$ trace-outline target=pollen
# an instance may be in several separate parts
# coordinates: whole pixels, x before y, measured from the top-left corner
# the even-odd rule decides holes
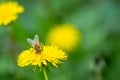
[[[52,29],[51,30],[48,34],[47,38],[47,42],[50,44],[53,44],[60,47],[61,48],[68,50],[70,50],[76,46],[77,46],[77,43],[80,42],[81,37],[80,32],[76,29],[74,25],[70,24],[61,24],[63,25],[59,25]]]
[[[58,66],[56,65],[61,63],[61,60],[66,60],[67,59],[67,55],[66,52],[65,52],[57,47],[52,45],[51,46],[49,45],[47,46],[43,46],[43,50],[39,53],[41,54],[36,53],[36,50],[33,48],[31,48],[27,50],[22,51],[18,57],[17,64],[21,67],[28,66],[29,65],[33,65],[41,67],[42,65],[47,66],[48,66],[48,63],[50,63],[54,66],[56,67]]]
[[[16,1],[12,2],[14,1],[7,1],[9,2],[4,2],[0,3],[0,25],[5,25],[5,26],[12,22],[13,21],[14,21],[18,18],[18,14],[21,13],[25,12],[24,11],[24,10],[23,6],[19,5],[18,2],[14,2]]]

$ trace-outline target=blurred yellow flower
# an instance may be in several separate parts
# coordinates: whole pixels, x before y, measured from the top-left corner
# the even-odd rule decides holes
[[[61,63],[61,60],[66,60],[67,58],[67,57],[66,53],[57,47],[55,46],[43,46],[43,50],[41,52],[37,53],[36,54],[36,50],[33,48],[28,49],[30,50],[25,50],[21,53],[20,54],[18,57],[18,58],[17,62],[19,66],[23,67],[29,65],[33,65],[41,67],[43,65],[47,66],[49,62],[50,63],[52,64],[52,65],[57,67],[57,64]]]
[[[74,47],[76,46],[79,41],[81,36],[80,36],[79,32],[75,27],[74,25],[70,24],[62,24],[64,25],[59,25],[57,26],[48,33],[47,40],[48,43],[53,44],[59,46],[59,47],[64,49],[69,50]]]
[[[17,19],[18,18],[18,14],[24,12],[24,8],[18,4],[18,3],[14,1],[15,2],[12,1],[8,1],[10,2],[4,2],[0,3],[0,25],[7,25],[11,22]]]

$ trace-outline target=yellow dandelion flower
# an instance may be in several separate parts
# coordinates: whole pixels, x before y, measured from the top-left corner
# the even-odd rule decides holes
[[[43,51],[39,53],[36,53],[36,50],[33,48],[28,49],[30,50],[25,50],[21,53],[20,54],[18,57],[18,58],[17,62],[19,66],[23,67],[29,65],[36,65],[37,67],[37,64],[40,68],[42,64],[46,66],[49,64],[47,63],[52,63],[52,65],[57,67],[57,64],[61,63],[60,59],[61,60],[66,60],[67,58],[67,57],[66,53],[58,48],[59,47],[53,46],[44,46],[43,49]]]
[[[80,40],[80,36],[81,37],[78,30],[76,29],[74,25],[70,24],[62,24],[64,25],[59,25],[57,26],[48,33],[47,40],[48,43],[53,44],[59,46],[59,47],[64,49],[69,50],[77,45],[77,44]]]
[[[16,20],[18,18],[18,14],[23,12],[24,10],[25,9],[16,2],[8,1],[10,2],[4,2],[0,3],[0,25],[7,25],[11,22]]]
[[[51,63],[52,65],[57,67],[57,64],[61,63],[61,60],[66,60],[67,58],[66,52],[63,51],[57,47],[52,45],[51,46],[47,45],[49,46],[41,46],[41,44],[39,44],[38,40],[38,36],[36,35],[34,39],[35,40],[28,39],[28,42],[34,47],[29,49],[30,50],[25,50],[19,54],[21,55],[18,56],[18,58],[17,62],[19,66],[23,67],[29,65],[33,65],[41,67],[43,65],[48,66],[48,63]]]

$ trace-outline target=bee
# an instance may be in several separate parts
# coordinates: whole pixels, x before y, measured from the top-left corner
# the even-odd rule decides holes
[[[29,38],[27,38],[27,42],[36,50],[36,53],[40,53],[43,49],[42,45],[43,44],[39,43],[39,36],[37,34],[35,35],[33,40]]]

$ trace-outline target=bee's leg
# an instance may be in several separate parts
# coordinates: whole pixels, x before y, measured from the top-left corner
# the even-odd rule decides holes
[[[30,52],[30,55],[33,51],[33,50]]]

